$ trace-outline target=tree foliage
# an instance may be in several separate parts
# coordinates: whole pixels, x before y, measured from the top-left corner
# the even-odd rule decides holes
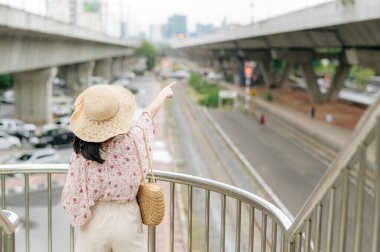
[[[143,40],[139,47],[135,49],[135,55],[139,56],[143,56],[146,57],[147,63],[147,67],[148,71],[151,71],[154,67],[155,63],[155,59],[157,55],[158,55],[157,50],[153,44],[146,40]]]
[[[5,75],[0,75],[0,88],[7,88],[11,86],[12,84],[12,80],[10,75],[8,74],[3,74]]]

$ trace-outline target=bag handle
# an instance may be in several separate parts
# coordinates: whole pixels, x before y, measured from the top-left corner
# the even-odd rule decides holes
[[[148,170],[150,170],[152,175],[152,181],[154,184],[156,180],[155,179],[154,173],[152,168],[152,164],[150,155],[150,151],[148,147],[145,131],[141,126],[137,125],[135,126],[139,128],[142,131],[145,147],[148,160]],[[141,156],[139,151],[138,146],[134,138],[135,137],[132,137],[133,141],[138,157],[140,169],[142,177],[142,181],[144,185],[145,183],[144,174],[143,172]]]

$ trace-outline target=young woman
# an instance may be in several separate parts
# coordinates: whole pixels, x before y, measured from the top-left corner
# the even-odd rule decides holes
[[[146,243],[143,232],[139,206],[136,201],[136,195],[143,176],[145,176],[148,168],[148,162],[144,138],[150,148],[155,130],[153,119],[166,99],[173,96],[172,87],[175,83],[171,83],[162,90],[141,116],[135,126],[131,127],[131,122],[135,109],[135,97],[127,90],[119,86],[107,85],[96,85],[88,88],[79,95],[75,103],[75,109],[71,117],[71,127],[76,137],[74,143],[74,151],[70,160],[66,183],[62,195],[62,204],[69,218],[71,225],[79,227],[76,249],[77,252],[122,252],[131,251],[135,252],[146,251]],[[138,161],[137,150],[143,160],[141,170]]]

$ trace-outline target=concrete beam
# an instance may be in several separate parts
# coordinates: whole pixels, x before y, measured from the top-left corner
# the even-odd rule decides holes
[[[271,55],[273,59],[278,59],[285,60],[285,61],[293,63],[302,64],[309,62],[313,59],[313,52],[308,50],[304,51],[287,51],[275,50],[271,50]]]
[[[326,101],[337,101],[339,92],[343,86],[346,79],[349,73],[350,68],[351,66],[343,61],[342,60],[336,71],[329,89],[326,95]]]
[[[281,76],[280,80],[278,84],[278,87],[284,87],[285,84],[288,79],[289,75],[293,69],[294,65],[293,63],[287,62],[284,70]]]
[[[264,81],[266,86],[269,87],[272,85],[272,78],[270,66],[270,61],[264,60],[266,61],[260,60],[262,61],[258,61],[258,65],[261,73],[263,75]]]
[[[348,63],[352,65],[359,65],[370,68],[378,72],[380,72],[380,50],[374,50],[354,49],[347,49],[345,52]]]
[[[57,68],[52,67],[45,69],[14,74],[12,75],[17,102],[15,104],[16,108],[16,116],[25,122],[34,123],[40,125],[52,122],[52,82],[57,73]]]
[[[312,102],[317,103],[321,103],[325,100],[319,88],[314,70],[311,62],[308,62],[301,65],[303,73],[306,83],[309,96]]]

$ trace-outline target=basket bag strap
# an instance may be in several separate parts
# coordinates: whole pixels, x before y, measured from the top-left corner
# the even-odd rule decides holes
[[[156,179],[155,181],[154,173],[152,168],[152,164],[150,155],[150,151],[147,142],[147,140],[145,132],[143,128],[137,125],[136,127],[140,128],[142,132],[145,146],[148,162],[148,168],[151,172],[152,176],[152,182],[155,183]],[[144,185],[145,183],[145,182],[143,170],[142,165],[142,161],[139,149],[138,150],[138,146],[134,137],[132,137],[135,148],[137,153],[140,168],[142,179],[141,177],[141,181]]]

